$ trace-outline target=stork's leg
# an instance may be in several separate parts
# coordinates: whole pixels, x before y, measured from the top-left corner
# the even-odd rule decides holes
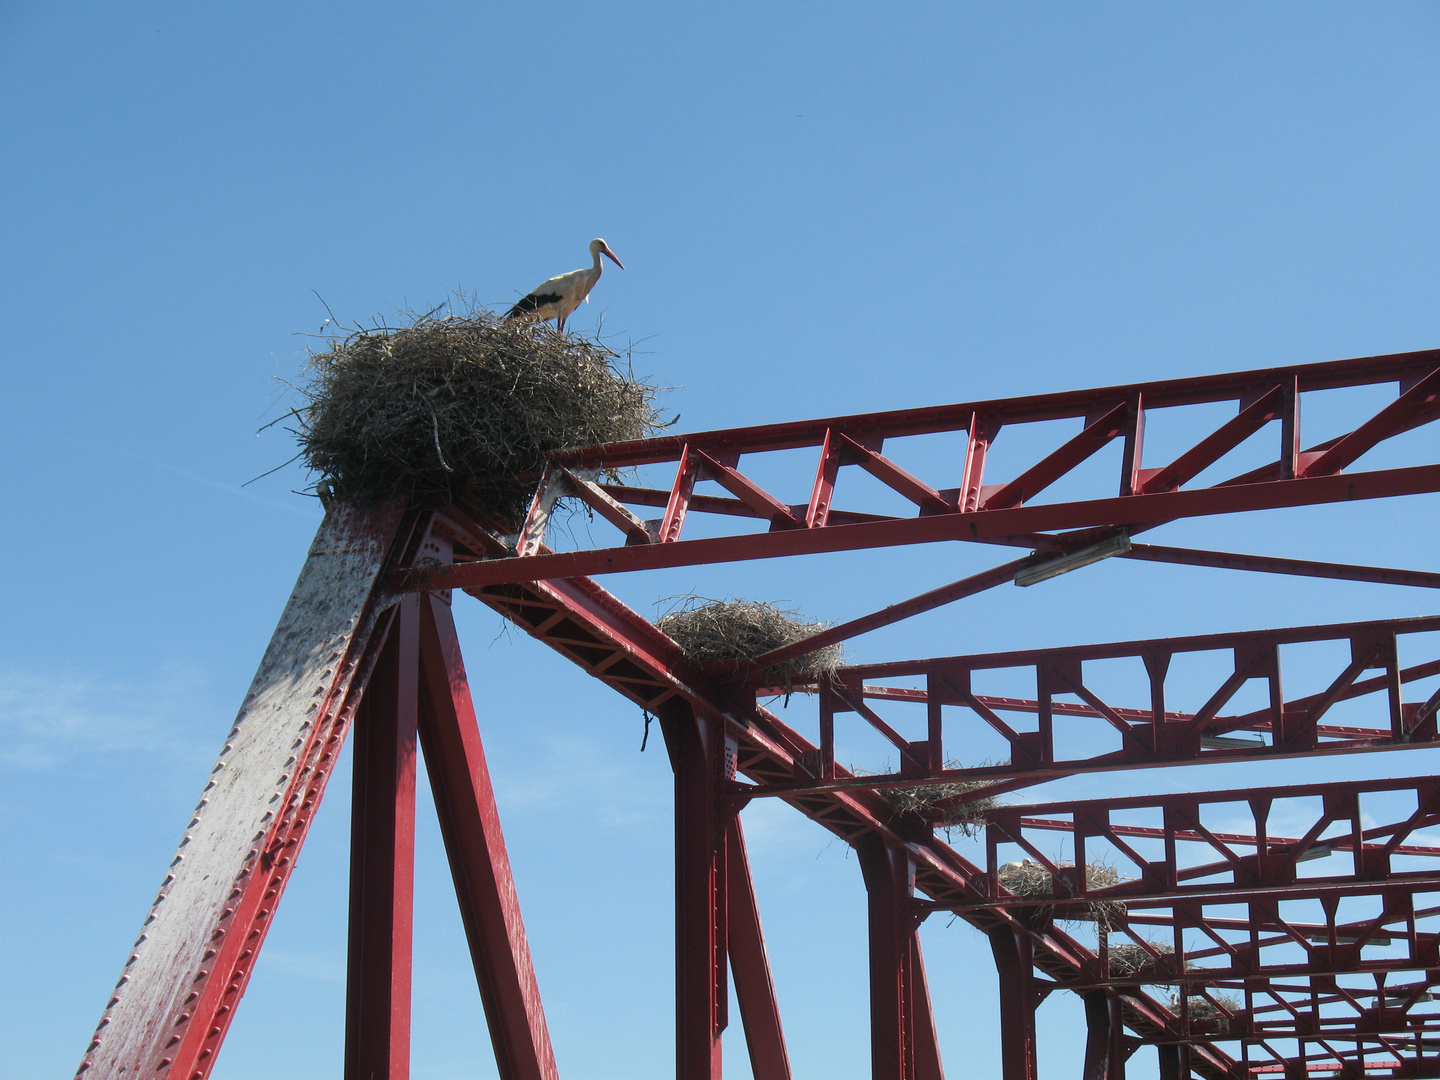
[[[562,314],[557,314],[557,332],[563,335],[565,324],[566,315]]]

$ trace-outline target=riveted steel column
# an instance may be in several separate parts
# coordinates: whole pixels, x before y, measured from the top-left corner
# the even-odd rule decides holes
[[[1087,1027],[1087,1037],[1083,1070],[1083,1080],[1124,1080],[1126,1053],[1122,1043],[1121,1004],[1119,998],[1103,989],[1083,992]]]
[[[791,1080],[791,1071],[765,945],[742,829],[737,814],[728,823],[727,846],[729,957],[754,1080]]]
[[[1037,1003],[1034,985],[1030,939],[1021,931],[1003,925],[988,932],[999,976],[1002,1056],[1002,1080],[1036,1080],[1035,1011]]]
[[[404,1080],[409,1074],[415,791],[420,596],[402,597],[357,714],[355,723],[345,1080]]]
[[[696,715],[687,703],[674,700],[661,708],[661,723],[675,778],[676,970],[676,1047],[678,1080],[721,1080],[721,1035],[728,1023],[727,942],[726,830],[717,806],[718,787],[724,760],[723,730],[716,721]]]
[[[1159,1080],[1190,1080],[1191,1076],[1189,1065],[1189,1046],[1175,1044],[1159,1044],[1157,1048],[1159,1060]]]
[[[867,888],[869,924],[872,1077],[876,1080],[940,1080],[942,1073],[918,939],[918,921],[912,906],[914,891],[914,867],[907,850],[885,844],[877,835],[863,838],[856,848]]]
[[[425,596],[421,633],[422,704],[419,732],[439,819],[501,1080],[555,1080],[557,1070],[485,755],[449,603],[439,595]]]

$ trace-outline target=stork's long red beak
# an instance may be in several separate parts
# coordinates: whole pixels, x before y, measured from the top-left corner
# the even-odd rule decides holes
[[[624,270],[623,264],[607,247],[601,249],[601,253],[607,257],[619,267]]]

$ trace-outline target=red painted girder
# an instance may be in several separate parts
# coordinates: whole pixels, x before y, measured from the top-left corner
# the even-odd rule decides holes
[[[911,909],[914,889],[913,866],[907,850],[886,844],[877,837],[869,837],[856,848],[867,892],[871,1034],[872,1080],[944,1080],[917,933],[918,924]]]
[[[1440,630],[1440,617],[1430,616],[1387,620],[1379,620],[1150,639],[1039,649],[961,655],[848,666],[839,670],[844,675],[868,680],[914,676],[950,670],[974,670],[1032,666],[1062,662],[1138,657],[1159,652],[1172,653],[1231,649],[1271,644],[1280,645],[1330,640],[1344,640],[1364,635],[1425,633]]]
[[[1082,993],[1087,1024],[1087,1036],[1081,1080],[1124,1080],[1126,1055],[1123,1045],[1123,1028],[1121,1002],[1117,996],[1104,990],[1093,990]]]
[[[1075,991],[1108,987],[1122,988],[1163,984],[1167,986],[1188,986],[1226,984],[1236,989],[1249,987],[1258,995],[1270,980],[1277,978],[1296,979],[1311,978],[1317,985],[1333,985],[1336,976],[1358,976],[1370,978],[1413,975],[1426,969],[1426,961],[1422,959],[1371,961],[1322,956],[1318,949],[1315,955],[1303,962],[1285,964],[1275,963],[1257,970],[1248,954],[1231,966],[1208,966],[1179,973],[1169,966],[1163,969],[1163,974],[1151,972],[1106,978],[1093,974],[1078,978],[1057,980],[1056,986]],[[1433,934],[1427,945],[1433,954]]]
[[[654,710],[672,696],[680,696],[698,711],[725,719],[727,731],[738,741],[740,770],[756,781],[791,776],[816,748],[768,711],[727,696],[646,620],[587,578],[475,590],[474,595],[636,702]],[[917,888],[932,898],[976,896],[967,883],[981,871],[935,837],[913,838],[899,829],[887,804],[871,793],[837,793],[793,799],[792,806],[848,842],[870,832],[907,846],[917,863]],[[1036,963],[1054,975],[1076,974],[1090,953],[1057,930],[1045,935],[1035,954]],[[982,927],[1009,926],[1024,930],[1001,910],[968,912],[966,919]],[[1159,1031],[1168,1013],[1141,995],[1137,1022]],[[1197,1072],[1215,1079],[1227,1075],[1227,1058],[1218,1052],[1197,1064]],[[566,624],[583,629],[588,639],[578,646],[572,630],[557,644],[549,635]],[[616,679],[620,666],[634,667],[644,678]],[[601,657],[607,653],[623,657],[621,664],[608,663]]]
[[[1333,741],[1296,746],[1281,742],[1249,748],[1200,750],[1198,740],[1200,731],[1272,730],[1274,725],[1257,713],[1238,718],[1199,714],[1166,714],[1167,740],[1154,752],[1145,748],[1152,738],[1149,714],[1139,710],[1109,708],[1089,693],[1085,712],[1061,703],[991,698],[997,708],[1043,713],[1047,703],[1053,714],[1101,716],[1129,727],[1142,746],[1082,758],[1056,759],[1053,750],[1053,734],[1015,733],[979,696],[965,692],[969,671],[993,667],[1029,666],[1012,662],[1018,654],[1003,654],[999,664],[993,654],[935,661],[901,662],[920,667],[899,675],[923,674],[940,688],[941,701],[968,705],[1029,757],[1027,762],[948,769],[925,768],[918,774],[905,770],[892,774],[831,775],[824,770],[785,778],[774,783],[738,788],[729,797],[743,799],[862,789],[911,788],[935,783],[993,780],[1002,785],[937,802],[937,809],[1025,785],[1079,773],[1233,761],[1426,747],[1438,741],[1433,733],[1420,737],[1413,730],[1312,727],[1316,735],[1341,736]],[[833,744],[833,715],[860,706],[858,682],[865,686],[864,696],[930,704],[930,692],[898,689],[888,694],[861,679],[876,675],[876,666],[838,669],[835,678],[844,695],[831,686],[821,687],[821,725]],[[1166,639],[1115,646],[1083,646],[1024,654],[1043,673],[1058,665],[1079,666],[1075,654],[1103,650],[1102,654],[1152,656],[1189,650],[1196,642],[1215,648],[1213,634],[1203,639]],[[1392,676],[1399,685],[1440,672],[1440,660],[1355,682],[1326,696],[1339,700],[1390,688]],[[1341,640],[1377,640],[1397,634],[1432,630],[1434,620],[1404,620],[1370,624],[1346,624]],[[1284,633],[1287,642],[1331,638],[1333,626],[1221,636],[1222,647],[1240,652],[1253,647],[1252,634]],[[906,744],[906,755],[932,762],[945,760],[927,740]],[[1314,696],[1283,704],[1286,715],[1318,708]],[[897,746],[903,741],[878,716],[861,714]],[[1191,725],[1193,740],[1179,738],[1181,724]],[[1418,705],[1407,702],[1399,711],[1406,716]],[[935,706],[930,705],[930,725],[935,725]]]
[[[1271,746],[1263,747],[1264,753],[1248,750],[1207,750],[1199,757],[1156,758],[1147,760],[1126,760],[1119,751],[1086,759],[1065,759],[1048,766],[1028,767],[1021,770],[1005,765],[943,770],[918,777],[907,773],[844,775],[829,779],[801,777],[763,784],[741,785],[727,794],[728,799],[744,802],[754,798],[775,797],[789,799],[818,794],[868,791],[880,788],[911,788],[943,783],[978,781],[1015,781],[1006,786],[978,792],[976,797],[1086,773],[1192,766],[1257,760],[1284,760],[1344,753],[1369,753],[1394,750],[1433,748],[1436,742],[1385,742],[1367,739],[1319,743],[1317,748],[1275,751]],[[968,801],[957,796],[956,802]]]
[[[929,698],[926,690],[865,684],[861,692],[863,698],[927,705]],[[1377,738],[1388,741],[1393,736],[1389,729],[1319,724],[1315,731],[1327,738],[1356,740]],[[977,700],[992,710],[1034,713],[1041,707],[1038,700],[990,695],[973,695]],[[1230,714],[1214,717],[1213,726],[1226,731],[1241,730],[1268,731],[1272,725],[1267,721],[1245,721]],[[1086,703],[1051,701],[1050,710],[1053,716],[1079,716],[1098,718],[1100,714]],[[762,686],[755,689],[756,698],[774,698],[803,689],[810,689],[815,685],[794,683],[790,686]],[[1402,673],[1406,682],[1440,673],[1440,659],[1433,662],[1405,669]],[[1149,723],[1152,713],[1146,710],[1114,706],[1112,711],[1136,723]],[[1196,714],[1168,710],[1163,714],[1167,722],[1193,720]],[[1351,689],[1354,693],[1363,683],[1358,682]]]
[[[1386,882],[1412,885],[1440,876],[1440,866],[1418,873],[1389,871],[1388,859],[1410,834],[1440,818],[1440,781],[1428,777],[1399,780],[1348,782],[1062,803],[1039,806],[1006,806],[989,813],[986,829],[992,879],[986,893],[996,896],[997,843],[1017,842],[1045,866],[1045,858],[1024,836],[1026,817],[1060,814],[1074,820],[1076,860],[1083,861],[1086,837],[1106,838],[1143,871],[1144,879],[1100,890],[1104,897],[1140,901],[1195,894],[1237,896],[1259,889],[1274,895],[1296,895],[1310,887],[1329,890],[1357,880],[1372,888],[1377,871],[1383,868]],[[1222,840],[1199,823],[1199,807],[1209,804],[1248,804],[1260,832],[1274,800],[1322,797],[1323,810],[1305,836],[1276,852],[1268,842],[1256,855],[1240,857]],[[1175,843],[1168,842],[1160,860],[1144,860],[1118,838],[1122,835],[1110,826],[1111,814],[1144,808],[1164,814],[1166,841],[1173,841],[1177,832],[1194,833],[1222,857],[1220,862],[1181,866]],[[1327,828],[1348,823],[1352,848],[1362,845],[1365,835],[1388,838],[1384,844],[1365,844],[1355,872],[1295,880],[1295,861],[1320,839]],[[1418,809],[1405,819],[1361,830],[1359,795],[1379,792],[1412,792]],[[1186,880],[1230,873],[1235,882],[1186,885]],[[1090,896],[1090,890],[1077,883],[1073,896]]]
[[[143,1078],[201,1080],[209,1074],[315,811],[375,657],[372,631],[377,617],[380,576],[406,526],[398,513],[361,514],[336,506],[327,515],[180,846],[79,1071],[87,1080]]]
[[[854,463],[924,511],[933,512],[948,512],[957,509],[952,501],[883,455],[842,432],[834,434],[842,449],[842,463]]]
[[[773,528],[802,528],[802,523],[789,506],[780,502],[727,463],[723,463],[702,450],[697,449],[692,451],[700,465],[705,478],[713,480],[729,491],[759,516],[770,520]]]
[[[1440,370],[1421,379],[1373,417],[1301,466],[1300,474],[1310,476],[1339,472],[1381,441],[1409,427],[1414,420],[1435,408],[1440,392]]]
[[[669,502],[670,490],[612,483],[599,483],[598,487],[611,498],[629,505],[663,508]],[[750,505],[736,498],[721,496],[694,494],[689,507],[694,511],[717,515],[756,518],[766,517]],[[850,511],[828,510],[825,514],[805,519],[805,528],[822,527],[826,524],[847,524],[891,520],[896,516]],[[807,514],[810,508],[805,504],[788,504],[787,509],[798,518]],[[827,468],[827,459],[822,459],[821,468]],[[834,456],[838,465],[838,450]]]
[[[789,645],[764,653],[747,662],[748,668],[762,670],[825,647],[895,623],[1011,581],[1018,571],[1038,561],[1033,556],[992,568],[861,617],[834,626]],[[1148,545],[1135,545],[1121,557],[1150,561],[1432,588],[1440,588],[1440,573],[1328,563]],[[715,666],[717,670],[740,671],[739,661]]]
[[[853,437],[890,438],[968,429],[977,415],[995,423],[1016,423],[1082,417],[1143,395],[1146,409],[1245,399],[1266,393],[1279,384],[1297,385],[1301,392],[1394,382],[1423,377],[1440,366],[1440,349],[1413,352],[1038,395],[727,429],[603,445],[552,455],[553,462],[577,467],[623,468],[677,460],[686,444],[700,446],[711,452],[749,453],[823,445],[827,430],[843,431]]]
[[[1025,503],[1103,447],[1112,439],[1123,433],[1125,420],[1130,411],[1129,402],[1121,402],[1087,425],[1079,434],[1013,480],[981,491],[980,510],[1010,509]]]
[[[558,1073],[469,685],[448,600],[433,594],[422,598],[424,608],[420,628],[422,710],[419,731],[433,795],[501,1080],[556,1080]]]
[[[752,875],[738,814],[731,817],[726,827],[729,956],[737,1002],[740,1010],[754,1080],[791,1080],[791,1069],[762,929]]]
[[[1206,914],[1200,923],[1190,918],[1194,911],[1193,906],[1183,908],[1181,916],[1158,913],[1147,910],[1130,912],[1124,917],[1128,925],[1170,927],[1178,923],[1183,926],[1201,925],[1214,930],[1249,932],[1256,927],[1251,920]],[[1405,885],[1381,881],[1373,884],[1376,896],[1387,897],[1398,903],[1407,901],[1417,892],[1428,893],[1433,890],[1422,889],[1417,890]],[[1290,921],[1283,924],[1303,934],[1328,932],[1328,924]],[[1413,913],[1416,919],[1434,917],[1440,910],[1418,910]],[[1440,939],[1437,934],[1427,932],[1421,935],[1430,939]],[[1398,921],[1398,916],[1393,919],[1381,919],[1382,923]]]
[[[1176,489],[1193,478],[1270,421],[1280,415],[1280,407],[1283,397],[1281,388],[1276,386],[1249,404],[1243,405],[1238,414],[1166,466],[1155,469],[1138,470],[1136,490],[1142,493],[1151,493]]]
[[[1347,881],[1325,878],[1303,878],[1289,885],[1273,879],[1245,885],[1226,883],[1211,885],[1138,887],[1076,893],[1073,897],[1057,894],[1022,896],[999,894],[978,901],[939,904],[935,909],[961,913],[997,906],[1016,911],[1029,908],[1073,906],[1063,917],[1084,919],[1084,906],[1094,900],[1114,900],[1137,906],[1163,906],[1186,901],[1214,905],[1251,902],[1257,899],[1304,900],[1329,900],[1370,896],[1381,891],[1373,881]],[[1387,879],[1398,889],[1440,891],[1440,871],[1411,872],[1392,872]]]
[[[429,599],[411,596],[398,601],[386,640],[357,711],[353,744],[353,782],[344,1077],[348,1080],[405,1080],[409,1076],[419,652],[420,605]]]
[[[724,690],[684,657],[666,636],[591,580],[582,579],[476,589],[471,593],[635,702],[653,710],[676,695],[703,714],[724,719],[727,732],[738,742],[740,771],[754,781],[773,781],[794,775],[817,748],[769,712]],[[805,815],[850,843],[871,832],[908,848],[916,861],[916,888],[934,900],[976,896],[968,883],[980,870],[934,836],[916,838],[898,824],[889,806],[872,793],[828,793],[817,796],[798,796],[789,801]],[[1034,962],[1056,977],[1082,972],[1089,952],[1056,929],[1038,937]],[[1139,991],[1133,1001],[1135,1022],[1154,1034],[1173,1021],[1162,1008]],[[1207,1050],[1197,1058],[1196,1072],[1215,1080],[1228,1074],[1228,1056]],[[966,918],[982,928],[1009,926],[1027,932],[1001,908],[967,913]]]
[[[1440,490],[1440,464],[1396,469],[1202,489],[1125,496],[967,513],[939,513],[926,516],[737,536],[664,542],[669,535],[676,535],[688,499],[675,502],[662,524],[661,543],[490,560],[433,568],[414,567],[395,571],[390,579],[395,587],[407,590],[462,588],[663,568],[952,541],[985,541],[1024,533],[1103,526],[1129,526],[1194,517],[1428,493]]]
[[[1115,557],[1136,560],[1249,571],[1440,589],[1440,574],[1406,569],[1325,562],[1134,543],[1129,551]],[[645,524],[609,496],[622,494],[629,503],[664,507],[670,495],[665,490],[590,484],[595,494],[575,493],[627,534],[627,543],[649,543],[652,539]],[[1072,550],[1094,540],[1093,534],[1072,539],[1040,533],[991,538],[992,544],[1050,551]],[[692,495],[692,510],[751,517],[763,517],[737,500]],[[859,514],[834,510],[829,515],[829,524],[909,520],[895,515]],[[498,540],[489,555],[508,558],[509,552]],[[793,505],[788,508],[794,513],[805,511],[805,506]],[[815,520],[809,527],[826,524]]]
[[[1163,839],[1167,834],[1165,829],[1112,824],[1107,829],[1117,835],[1141,838]],[[1075,822],[1026,816],[1021,822],[1022,827],[1052,831],[1074,832]],[[1223,832],[1210,834],[1225,843],[1246,846],[1257,846],[1260,840],[1254,835]],[[1440,857],[1440,847],[1402,845],[1393,849],[1392,854]],[[1335,851],[1351,851],[1356,847],[1350,838],[1328,838],[1322,842]],[[1267,836],[1266,842],[1270,847],[1283,849],[1301,843],[1297,838]],[[1183,830],[1174,830],[1171,834],[1177,840],[1198,842],[1204,839],[1200,834]],[[1364,834],[1367,838],[1379,834],[1381,830],[1367,829]],[[1366,844],[1367,848],[1379,849],[1384,845]]]
[[[999,988],[1001,1058],[1001,1080],[1037,1080],[1037,1061],[1035,1011],[1040,1002],[1035,989],[1033,944],[1029,936],[1007,928],[994,928],[988,932],[998,975]]]
[[[1057,814],[1093,816],[1140,808],[1158,808],[1168,805],[1185,805],[1322,796],[1344,799],[1360,794],[1388,791],[1413,791],[1426,794],[1432,801],[1440,799],[1440,778],[1432,776],[1333,781],[1308,784],[1199,791],[1147,796],[1130,796],[1102,799],[1011,805],[1004,807],[1005,812],[1030,818]]]
[[[1235,989],[1250,988],[1257,994],[1261,993],[1267,982],[1275,978],[1311,978],[1319,985],[1333,984],[1336,976],[1386,977],[1413,974],[1424,970],[1426,961],[1414,959],[1391,961],[1358,961],[1334,960],[1316,956],[1298,964],[1273,964],[1257,970],[1250,960],[1243,958],[1234,966],[1203,967],[1179,973],[1168,967],[1162,971],[1105,978],[1094,975],[1073,979],[1057,980],[1057,987],[1075,991],[1108,987],[1117,988],[1163,984],[1167,986],[1228,985]]]
[[[1033,561],[1027,558],[1007,563],[890,606],[869,615],[837,625],[816,633],[794,644],[763,653],[748,663],[751,668],[762,670],[828,646],[894,623],[988,589],[1012,580],[1016,572]]]
[[[674,773],[676,1020],[676,1080],[722,1080],[722,1034],[728,1023],[728,938],[727,835],[714,794],[723,777],[726,752],[724,722],[713,717],[699,716],[683,701],[673,700],[661,709],[662,730]]]
[[[1134,544],[1129,551],[1118,557],[1127,559],[1322,578],[1359,581],[1427,588],[1440,588],[1440,574],[1406,569],[1343,564],[1141,544]]]
[[[626,534],[627,543],[650,543],[653,539],[645,523],[612,496],[598,484],[567,469],[562,468],[559,472],[570,494],[581,499],[602,517]]]

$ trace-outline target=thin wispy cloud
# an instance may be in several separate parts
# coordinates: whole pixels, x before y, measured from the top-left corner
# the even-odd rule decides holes
[[[214,480],[155,458],[113,445],[101,446],[81,441],[77,445],[105,455],[124,457],[148,467],[182,479],[192,484],[299,515],[313,518],[316,514],[314,507],[288,500],[274,498],[246,488],[241,484]]]
[[[160,671],[142,682],[114,682],[19,669],[0,669],[0,770],[45,771],[88,758],[127,753],[170,753],[192,751],[203,737],[214,733],[221,709],[209,701],[204,678],[195,670],[176,667]]]

